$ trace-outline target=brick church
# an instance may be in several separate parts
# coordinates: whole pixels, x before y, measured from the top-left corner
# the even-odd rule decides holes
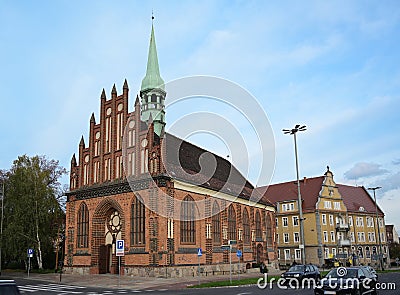
[[[103,89],[100,99],[100,117],[97,121],[93,112],[90,121],[90,129],[86,144],[83,135],[79,145],[78,158],[74,154],[71,161],[70,178],[70,190],[67,194],[65,254],[64,266],[67,272],[87,274],[116,273],[121,272],[127,275],[155,275],[180,276],[193,275],[197,272],[198,248],[202,249],[200,260],[204,272],[216,272],[229,270],[229,260],[238,261],[236,250],[242,250],[241,269],[263,261],[270,263],[276,261],[277,249],[275,238],[275,207],[264,198],[257,202],[252,200],[252,194],[256,192],[252,184],[227,160],[175,136],[165,132],[165,100],[168,96],[160,74],[153,26],[152,25],[146,72],[132,110],[127,109],[130,101],[128,82],[124,81],[122,93],[118,94],[114,83],[109,99]],[[124,240],[124,254],[121,258],[121,268],[119,268],[116,247],[116,240]],[[214,167],[211,172],[201,169],[209,164]],[[233,240],[231,252],[222,246],[226,245]],[[240,267],[235,264],[234,271]]]

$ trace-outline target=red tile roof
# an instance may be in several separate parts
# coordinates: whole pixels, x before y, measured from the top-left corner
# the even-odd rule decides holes
[[[360,212],[359,207],[364,207],[366,213],[375,213],[375,203],[367,191],[364,187],[357,187],[340,184],[336,184],[346,206],[349,212]],[[300,190],[303,203],[303,211],[311,211],[315,210],[316,205],[324,180],[325,176],[318,176],[320,177],[305,178],[300,181]],[[266,201],[268,200],[274,204],[285,201],[297,200],[297,181],[287,182],[269,185],[263,197]],[[384,214],[378,205],[378,212],[380,215]]]
[[[348,211],[353,212],[361,212],[358,208],[363,207],[367,213],[376,213],[375,207],[375,203],[373,199],[368,192],[363,186],[359,187],[349,186],[350,185],[337,184],[340,193],[346,206]],[[378,214],[382,215],[384,214],[378,205]]]
[[[321,190],[324,176],[317,177],[304,179],[300,180],[300,190],[303,201],[303,211],[307,211],[314,210],[319,194]],[[280,183],[277,184],[269,185],[264,195],[263,199],[265,198],[275,204],[278,202],[293,200],[297,200],[297,181],[292,181],[288,182]]]

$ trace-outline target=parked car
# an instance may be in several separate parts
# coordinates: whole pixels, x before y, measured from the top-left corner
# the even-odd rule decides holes
[[[315,287],[314,292],[315,295],[360,295],[369,294],[376,295],[378,294],[376,288],[377,279],[363,267],[340,267],[333,269],[323,278],[319,284]]]
[[[376,279],[378,279],[378,275],[375,269],[370,266],[360,266],[363,268],[371,274],[371,275],[376,277]]]
[[[18,288],[14,280],[0,280],[0,295],[19,295],[20,293]]]
[[[281,277],[285,279],[285,284],[290,284],[290,281],[293,280],[298,282],[301,283],[304,278],[312,278],[316,280],[314,281],[318,281],[322,278],[321,277],[319,270],[315,265],[309,264],[306,265],[302,264],[298,264],[296,265],[292,265],[286,272],[282,273]],[[292,286],[296,286],[293,283]],[[299,286],[301,286],[300,283]]]

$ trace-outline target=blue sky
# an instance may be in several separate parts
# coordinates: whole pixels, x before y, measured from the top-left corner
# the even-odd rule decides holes
[[[131,107],[145,72],[151,21],[151,10],[155,15],[155,30],[161,75],[166,82],[185,76],[208,75],[224,78],[239,84],[255,97],[267,115],[274,132],[276,165],[272,183],[295,179],[295,169],[293,139],[280,131],[284,128],[291,128],[297,123],[307,125],[308,130],[298,135],[300,175],[310,177],[322,175],[329,164],[337,182],[369,186],[382,186],[383,190],[377,191],[379,202],[387,214],[387,221],[400,226],[400,174],[400,127],[398,112],[400,108],[400,6],[396,1],[203,1],[188,1],[184,3],[169,1],[15,1],[2,0],[0,8],[0,55],[2,70],[0,74],[1,125],[0,169],[8,169],[17,156],[41,154],[59,160],[62,165],[68,168],[72,154],[76,152],[81,135],[87,138],[90,115],[94,111],[98,119],[100,93],[104,86],[109,97],[114,82],[120,94],[124,79],[129,80]],[[197,135],[190,138],[195,142],[221,154],[229,153],[229,148],[209,137]],[[177,105],[171,110],[170,119],[209,105],[195,102],[189,108]],[[267,184],[268,180],[258,179],[249,171],[249,177],[253,183],[260,185]],[[249,148],[249,161],[257,164],[259,154]],[[221,107],[212,111],[225,115],[225,109]]]

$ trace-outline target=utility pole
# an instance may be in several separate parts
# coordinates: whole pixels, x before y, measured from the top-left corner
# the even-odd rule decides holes
[[[375,191],[378,189],[382,188],[380,187],[374,187],[372,188],[368,188],[368,190],[373,190],[375,206],[376,219],[377,231],[378,235],[379,251],[379,258],[380,266],[382,271],[384,270],[383,259],[383,255],[381,239],[380,229],[380,225],[378,221],[378,211],[376,197]]]
[[[286,134],[294,135],[295,155],[296,164],[297,184],[298,201],[298,205],[300,224],[300,237],[301,245],[300,243],[299,247],[301,250],[301,260],[302,264],[305,264],[306,259],[305,254],[305,249],[304,228],[304,222],[302,206],[302,202],[300,189],[299,170],[298,160],[297,143],[296,136],[297,132],[306,130],[306,126],[303,126],[297,125],[292,129],[291,130],[285,129],[281,130]]]

